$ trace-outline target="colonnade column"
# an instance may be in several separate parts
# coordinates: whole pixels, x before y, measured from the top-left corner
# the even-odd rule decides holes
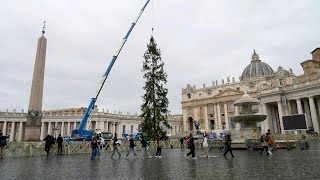
[[[214,105],[214,110],[215,122],[214,120],[215,124],[214,129],[217,130],[219,126],[218,121],[217,109],[217,105],[215,103]]]
[[[108,132],[109,130],[109,123],[110,122],[106,121],[106,130],[104,131]]]
[[[67,125],[67,135],[70,136],[71,135],[70,132],[71,125],[70,124],[70,120]]]
[[[52,135],[52,123],[50,122],[48,122],[48,134],[51,135]]]
[[[19,127],[19,132],[18,141],[22,141],[23,137],[23,122],[20,122]]]
[[[208,124],[208,116],[207,109],[207,105],[205,105],[204,110],[204,116],[205,126],[205,130],[208,130],[209,129]]]
[[[224,103],[224,107],[225,117],[225,127],[228,131],[229,129],[229,125],[228,112],[227,103]]]
[[[74,123],[73,129],[77,129],[76,120]]]
[[[65,136],[65,135],[64,131],[65,133],[64,127],[65,129],[64,125],[65,127],[63,120],[62,122],[61,129],[61,133],[60,133],[62,137]]]
[[[269,129],[270,129],[270,118],[269,117],[267,104],[263,103],[265,104],[262,104],[263,110],[263,114],[267,115],[267,117],[264,121],[264,123],[265,131]]]
[[[7,132],[6,134],[7,130],[7,121],[4,121],[3,127],[2,130],[3,135],[6,136]]]
[[[283,115],[283,110],[282,106],[281,101],[279,101],[277,102],[279,115],[280,126],[280,130],[281,134],[285,134],[284,130],[282,117]]]
[[[318,119],[315,106],[314,99],[313,97],[309,97],[309,102],[311,114],[313,127],[315,132],[319,133],[319,126]]]
[[[13,122],[12,121],[11,126],[10,139],[9,140],[10,142],[14,141],[15,135],[15,122]]]
[[[222,129],[221,115],[220,106],[219,102],[217,105],[217,109],[218,115],[217,113],[218,117],[218,122],[219,126],[218,124],[218,129]]]
[[[303,114],[302,106],[301,101],[300,99],[296,99],[297,106],[298,114]]]
[[[40,140],[43,140],[45,135],[44,133],[45,131],[45,126],[44,122],[42,122],[41,129]]]

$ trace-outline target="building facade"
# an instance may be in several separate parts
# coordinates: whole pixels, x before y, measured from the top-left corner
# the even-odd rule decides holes
[[[41,125],[41,134],[40,139],[44,139],[47,134],[51,134],[56,137],[60,134],[63,136],[71,136],[72,130],[79,128],[80,123],[83,117],[86,108],[69,108],[71,109],[66,109],[47,111],[43,111],[41,115],[42,116]],[[94,130],[98,129],[103,132],[109,132],[121,134],[126,133],[139,132],[139,126],[142,121],[140,117],[136,114],[133,115],[129,113],[123,114],[120,112],[116,113],[112,113],[101,111],[99,112],[97,108],[95,108],[95,111],[91,113],[91,114],[87,121],[85,129],[90,129]],[[9,136],[9,141],[22,141],[24,137],[24,127],[27,120],[28,114],[23,112],[17,112],[13,111],[11,112],[8,111],[4,112],[0,112],[0,131]],[[168,134],[174,135],[179,134],[182,130],[182,115],[169,115],[168,120],[171,128],[167,129]]]
[[[268,119],[258,124],[264,132],[268,129],[275,133],[285,133],[283,126],[282,117],[297,114],[306,114],[307,124],[309,128],[319,133],[320,101],[320,48],[317,48],[311,52],[312,58],[301,63],[304,73],[298,76],[293,73],[292,69],[287,70],[280,66],[275,71],[267,64],[261,61],[259,55],[254,51],[249,65],[244,69],[239,81],[229,77],[225,81],[223,78],[220,85],[218,81],[212,82],[212,86],[207,87],[204,83],[202,88],[197,88],[188,84],[187,87],[182,89],[182,103],[183,125],[185,131],[192,131],[195,129],[194,122],[195,120],[200,122],[200,128],[208,130],[229,130],[240,126],[230,121],[230,117],[241,114],[241,108],[237,107],[233,105],[234,101],[241,98],[245,91],[252,97],[258,98],[261,102],[259,105],[253,107],[254,113],[266,114]]]

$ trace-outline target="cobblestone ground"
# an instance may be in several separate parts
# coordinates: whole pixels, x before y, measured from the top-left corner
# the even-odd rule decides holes
[[[184,154],[189,150],[171,149],[164,149],[162,159],[158,159],[154,158],[150,159],[133,158],[133,154],[129,159],[110,159],[110,155],[103,154],[99,159],[91,161],[89,155],[80,155],[56,156],[47,158],[45,157],[30,157],[10,158],[0,159],[0,179],[269,179],[320,179],[320,141],[312,141],[310,149],[301,151],[300,149],[274,151],[274,155],[268,157],[265,153],[261,156],[259,151],[234,150],[235,158],[231,158],[229,153],[225,159],[220,150],[211,150],[209,159],[199,157],[201,149],[196,151],[198,158],[196,161],[189,158],[185,159]]]

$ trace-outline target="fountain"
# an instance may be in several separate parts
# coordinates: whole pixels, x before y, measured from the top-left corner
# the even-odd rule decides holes
[[[238,137],[234,137],[237,139],[241,141],[248,139],[258,138],[259,136],[259,132],[257,127],[257,123],[260,122],[264,121],[267,117],[267,115],[258,114],[253,112],[252,107],[253,105],[257,105],[261,103],[258,99],[250,97],[245,91],[245,94],[239,99],[234,102],[234,106],[241,106],[242,109],[241,114],[230,118],[231,122],[238,123],[242,126],[241,127],[239,133],[236,133]]]

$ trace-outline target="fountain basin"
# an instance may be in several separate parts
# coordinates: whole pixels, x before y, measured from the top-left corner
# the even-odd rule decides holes
[[[235,123],[242,123],[251,122],[255,122],[255,123],[264,121],[267,117],[267,115],[255,114],[246,114],[244,115],[240,115],[233,117],[231,117],[231,121],[233,121]]]

